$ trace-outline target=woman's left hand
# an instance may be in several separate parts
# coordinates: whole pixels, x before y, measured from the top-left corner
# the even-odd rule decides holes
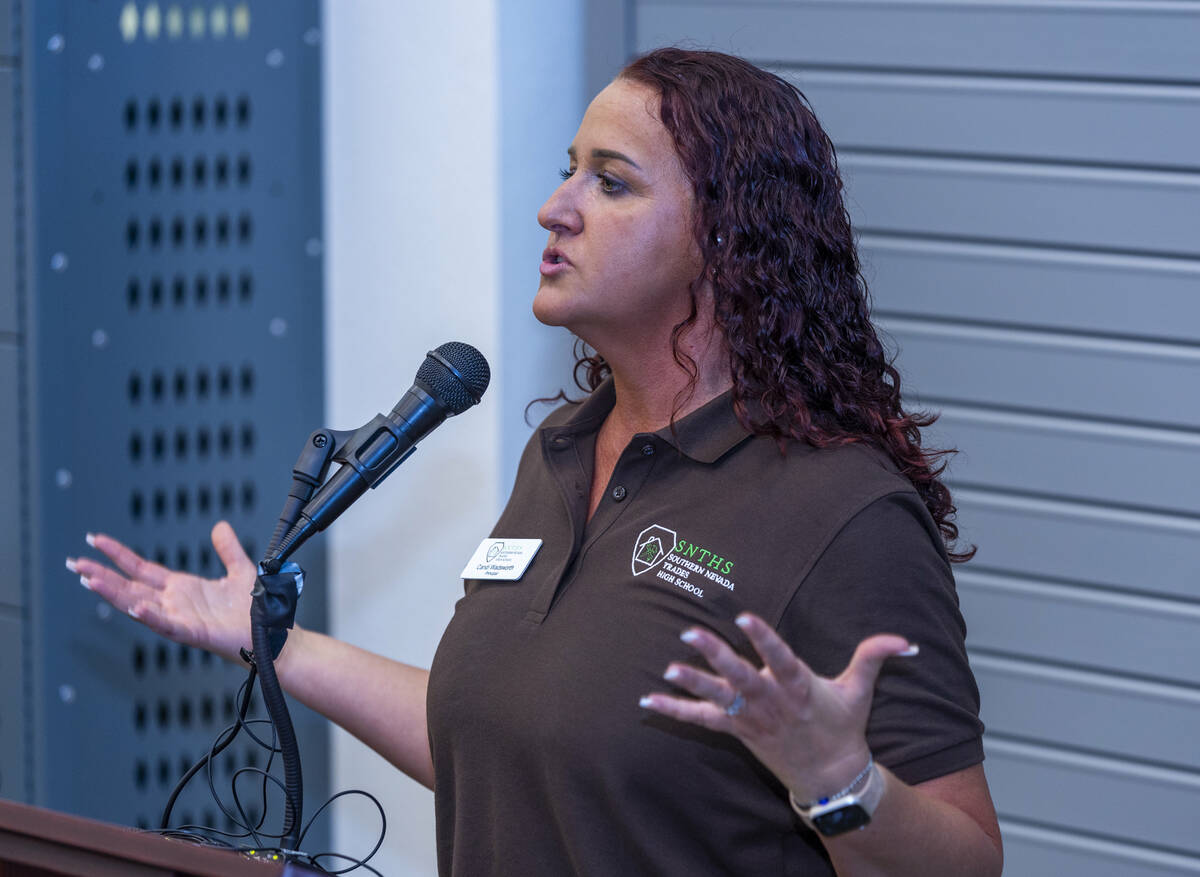
[[[876,635],[861,641],[845,671],[833,679],[817,676],[760,617],[745,612],[736,619],[764,663],[760,669],[738,655],[724,640],[706,629],[690,628],[680,637],[702,655],[715,672],[710,673],[684,663],[670,663],[663,678],[695,696],[696,700],[656,692],[643,697],[640,705],[670,717],[736,736],[801,801],[811,801],[845,787],[867,764],[870,757],[865,731],[875,683],[883,663],[888,657],[916,655],[916,648],[897,635]]]

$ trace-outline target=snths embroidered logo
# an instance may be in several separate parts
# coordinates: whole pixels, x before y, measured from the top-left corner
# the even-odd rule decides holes
[[[669,551],[676,545],[676,532],[659,525],[652,525],[641,532],[636,541],[632,559],[632,573],[636,576],[655,568],[664,561]]]
[[[655,576],[703,598],[703,590],[692,581],[693,577],[702,584],[712,582],[730,591],[735,590],[735,583],[726,577],[733,573],[734,563],[725,557],[688,540],[679,538],[674,530],[656,524],[643,529],[635,541],[631,562],[633,576],[659,568]]]

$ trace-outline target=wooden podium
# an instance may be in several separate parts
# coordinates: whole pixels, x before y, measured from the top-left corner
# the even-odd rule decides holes
[[[233,851],[201,846],[133,829],[0,799],[0,877],[300,877],[319,873],[311,869],[288,863],[255,860]]]

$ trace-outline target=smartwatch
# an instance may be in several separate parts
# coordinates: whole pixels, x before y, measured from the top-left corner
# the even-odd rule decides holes
[[[793,793],[788,793],[792,808],[807,826],[826,837],[833,837],[852,830],[864,828],[870,821],[882,797],[886,782],[884,777],[872,759],[865,772],[845,789],[830,797],[808,804],[798,802]]]

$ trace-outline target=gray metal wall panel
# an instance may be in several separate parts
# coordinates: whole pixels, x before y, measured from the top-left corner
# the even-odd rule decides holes
[[[1200,175],[1179,173],[1053,166],[1025,163],[872,155],[848,152],[840,156],[852,216],[861,231],[930,235],[1190,256],[1200,255],[1200,236],[1195,229],[1200,212]]]
[[[926,442],[963,449],[950,470],[964,536],[980,546],[974,562],[957,574],[989,731],[987,768],[1006,834],[1006,873],[1026,877],[1101,877],[1200,874],[1200,841],[1194,816],[1200,797],[1200,650],[1200,497],[1200,409],[1195,392],[1200,371],[1200,155],[1194,147],[1200,127],[1200,2],[783,0],[744,3],[697,0],[635,0],[636,50],[670,43],[732,51],[778,71],[804,89],[837,145],[877,315],[902,348],[898,362],[913,401],[945,410]],[[1126,818],[1130,800],[1156,802],[1135,818]]]
[[[160,33],[136,32],[126,41],[117,25],[126,5],[118,0],[84,4],[46,0],[32,8],[31,45],[45,47],[54,33],[64,35],[62,51],[35,51],[21,73],[31,80],[25,123],[35,158],[29,219],[37,224],[28,265],[30,418],[28,441],[41,455],[30,471],[38,552],[30,567],[32,665],[37,672],[30,734],[46,752],[31,763],[33,803],[128,824],[155,824],[171,786],[232,719],[233,699],[246,669],[164,642],[83,590],[63,567],[63,557],[88,552],[83,533],[104,528],[152,559],[206,576],[221,573],[207,536],[218,517],[232,521],[246,545],[264,549],[289,482],[290,464],[323,416],[320,139],[320,43],[318,3],[250,4],[250,29],[236,33],[230,6],[161,7]],[[328,791],[328,721],[294,706],[310,816]],[[226,828],[201,776],[181,798],[173,819]],[[243,736],[221,759],[217,779],[227,802],[232,767],[267,761]],[[323,628],[325,591],[319,587],[300,604],[298,623]],[[323,545],[314,542],[299,560],[319,582],[324,568]],[[172,9],[195,15],[203,34],[171,33]],[[329,822],[323,817],[305,844],[328,849]],[[101,758],[78,735],[94,728],[104,732]]]
[[[0,605],[0,705],[4,707],[0,711],[0,798],[21,800],[24,796],[25,773],[27,769],[24,730],[21,711],[15,707],[24,701],[24,673],[21,659],[23,627],[20,617]],[[2,555],[8,559],[12,555]]]
[[[1143,679],[1038,663],[1034,660],[1009,658],[972,651],[971,664],[979,684],[983,709],[981,715],[990,733],[1062,744],[1120,757],[1144,758],[1147,753],[1156,753],[1157,760],[1200,771],[1200,693],[1194,687],[1147,682]],[[1113,716],[1137,716],[1137,721],[1113,721]]]
[[[21,506],[19,490],[20,476],[19,468],[24,462],[19,452],[18,385],[18,348],[10,341],[0,340],[0,444],[9,451],[0,457],[0,558],[4,558],[4,567],[0,574],[0,605],[15,607],[24,605],[20,584],[21,528],[20,516]]]
[[[763,61],[844,67],[991,72],[1021,71],[1026,74],[1124,79],[1194,81],[1200,78],[1194,47],[1200,44],[1200,25],[1192,2],[1108,2],[1104,0],[1032,0],[1028,2],[894,2],[890,0],[781,0],[754,3],[641,0],[636,19],[636,46],[639,51],[685,39],[697,44]]]
[[[1200,513],[1200,494],[1190,476],[1200,470],[1200,436],[1185,432],[1118,425],[945,405],[941,419],[929,432],[933,446],[963,448],[952,464],[953,482],[971,487],[983,487],[1196,516]]]
[[[1200,620],[1200,605],[1182,601],[1099,591],[1091,588],[982,572],[966,569],[957,576],[961,602],[970,627],[971,645],[975,648],[1020,655],[1078,667],[1100,669],[1194,686],[1200,685],[1200,638],[1194,635]],[[1200,747],[1199,738],[1191,738],[1191,745]]]
[[[986,743],[989,782],[999,813],[1034,822],[1087,831],[1108,838],[1152,845],[1194,855],[1200,852],[1200,832],[1196,831],[1195,799],[1200,793],[1200,775],[997,738]],[[1132,806],[1137,801],[1148,806]]]
[[[628,60],[629,44],[634,24],[634,3],[629,0],[582,0],[584,44],[583,49],[584,72],[580,108],[586,107],[594,96],[614,78]],[[528,28],[529,7],[520,7],[519,27]]]
[[[970,567],[1037,577],[1088,582],[1104,587],[1194,600],[1197,595],[1197,558],[1200,554],[1200,520],[1190,516],[1166,515],[1106,506],[960,488],[954,494],[966,540],[977,542],[978,552]]]
[[[1090,835],[1081,836],[1008,820],[1001,820],[1005,855],[1005,873],[1014,877],[1064,877],[1068,875],[1085,875],[1089,877],[1179,877],[1200,874],[1200,865],[1195,858],[1149,848],[1117,843]]]
[[[1200,153],[1192,146],[1200,125],[1200,87],[1071,82],[1004,77],[929,76],[790,69],[780,72],[803,91],[838,148],[961,154],[1027,159],[1195,169],[1200,166]]]
[[[14,143],[13,131],[14,119],[13,97],[14,77],[11,70],[0,66],[0,338],[17,331],[15,248],[16,244],[14,190],[15,174],[13,149]]]
[[[1200,428],[1200,405],[1180,404],[1179,387],[1200,386],[1200,347],[1172,345],[983,326],[969,326],[903,318],[877,319],[877,323],[897,348],[907,396],[915,402],[926,396],[942,400],[1039,410],[1049,413]],[[1040,380],[1013,380],[1019,374],[1045,376]],[[959,364],[951,370],[945,367],[947,361]]]
[[[16,0],[0,0],[0,64],[6,63],[6,59],[11,59],[18,55],[19,51],[18,44],[13,33],[13,5]]]
[[[877,312],[925,316],[972,322],[992,322],[1096,333],[1200,343],[1200,262],[1192,260],[891,237],[863,234],[860,245]]]

